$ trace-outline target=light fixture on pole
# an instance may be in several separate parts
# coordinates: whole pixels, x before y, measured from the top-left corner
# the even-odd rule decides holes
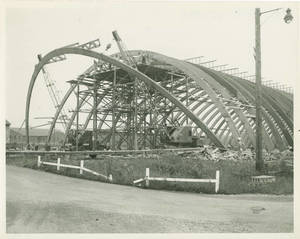
[[[264,167],[264,162],[262,152],[262,127],[261,108],[262,102],[261,71],[261,28],[260,19],[261,15],[279,10],[283,8],[279,8],[262,12],[260,10],[260,8],[256,8],[255,11],[255,45],[256,43],[255,52],[255,58],[256,80],[256,116],[255,120],[256,124],[256,169],[259,171],[263,171]],[[288,8],[286,11],[286,14],[284,18],[283,18],[286,24],[290,23],[292,21],[293,17],[291,14],[291,9]]]
[[[289,24],[293,19],[293,16],[291,14],[291,9],[288,8],[286,11],[286,14],[284,18],[285,23]]]

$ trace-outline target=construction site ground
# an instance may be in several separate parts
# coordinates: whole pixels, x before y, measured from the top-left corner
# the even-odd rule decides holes
[[[245,195],[213,195],[140,189],[134,187],[109,184],[57,175],[30,169],[12,166],[6,166],[6,225],[8,233],[37,233],[41,232],[56,233],[62,232],[127,233],[141,232],[145,233],[168,232],[293,232],[293,195],[283,196],[249,194]]]

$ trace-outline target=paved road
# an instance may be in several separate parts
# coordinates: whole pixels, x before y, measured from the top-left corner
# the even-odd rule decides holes
[[[67,177],[39,171],[11,166],[6,166],[7,180],[7,207],[7,233],[60,232],[95,232],[99,233],[120,232],[124,233],[137,232],[268,232],[293,232],[293,196],[244,195],[234,196],[197,194],[139,189],[134,187],[115,185]],[[254,208],[263,209],[256,212]]]

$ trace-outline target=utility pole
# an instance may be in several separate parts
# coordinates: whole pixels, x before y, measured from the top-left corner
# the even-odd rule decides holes
[[[255,11],[255,53],[256,85],[256,139],[256,170],[262,172],[264,168],[264,162],[262,152],[262,119],[261,115],[262,105],[262,89],[261,78],[262,80],[261,73],[261,30],[260,17],[264,14],[280,10],[283,8],[278,8],[270,10],[263,12],[260,11],[260,8],[256,8]],[[283,19],[285,23],[289,24],[293,20],[293,16],[291,14],[291,10],[287,8],[285,17]]]

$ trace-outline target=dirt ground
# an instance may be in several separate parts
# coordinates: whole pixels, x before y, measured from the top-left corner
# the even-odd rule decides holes
[[[11,166],[6,166],[6,225],[7,233],[60,233],[65,232],[72,233],[133,233],[140,232],[144,233],[175,232],[289,232],[293,232],[293,196],[251,195],[215,195],[148,190],[127,186],[116,185],[97,182],[62,176],[35,170]]]

